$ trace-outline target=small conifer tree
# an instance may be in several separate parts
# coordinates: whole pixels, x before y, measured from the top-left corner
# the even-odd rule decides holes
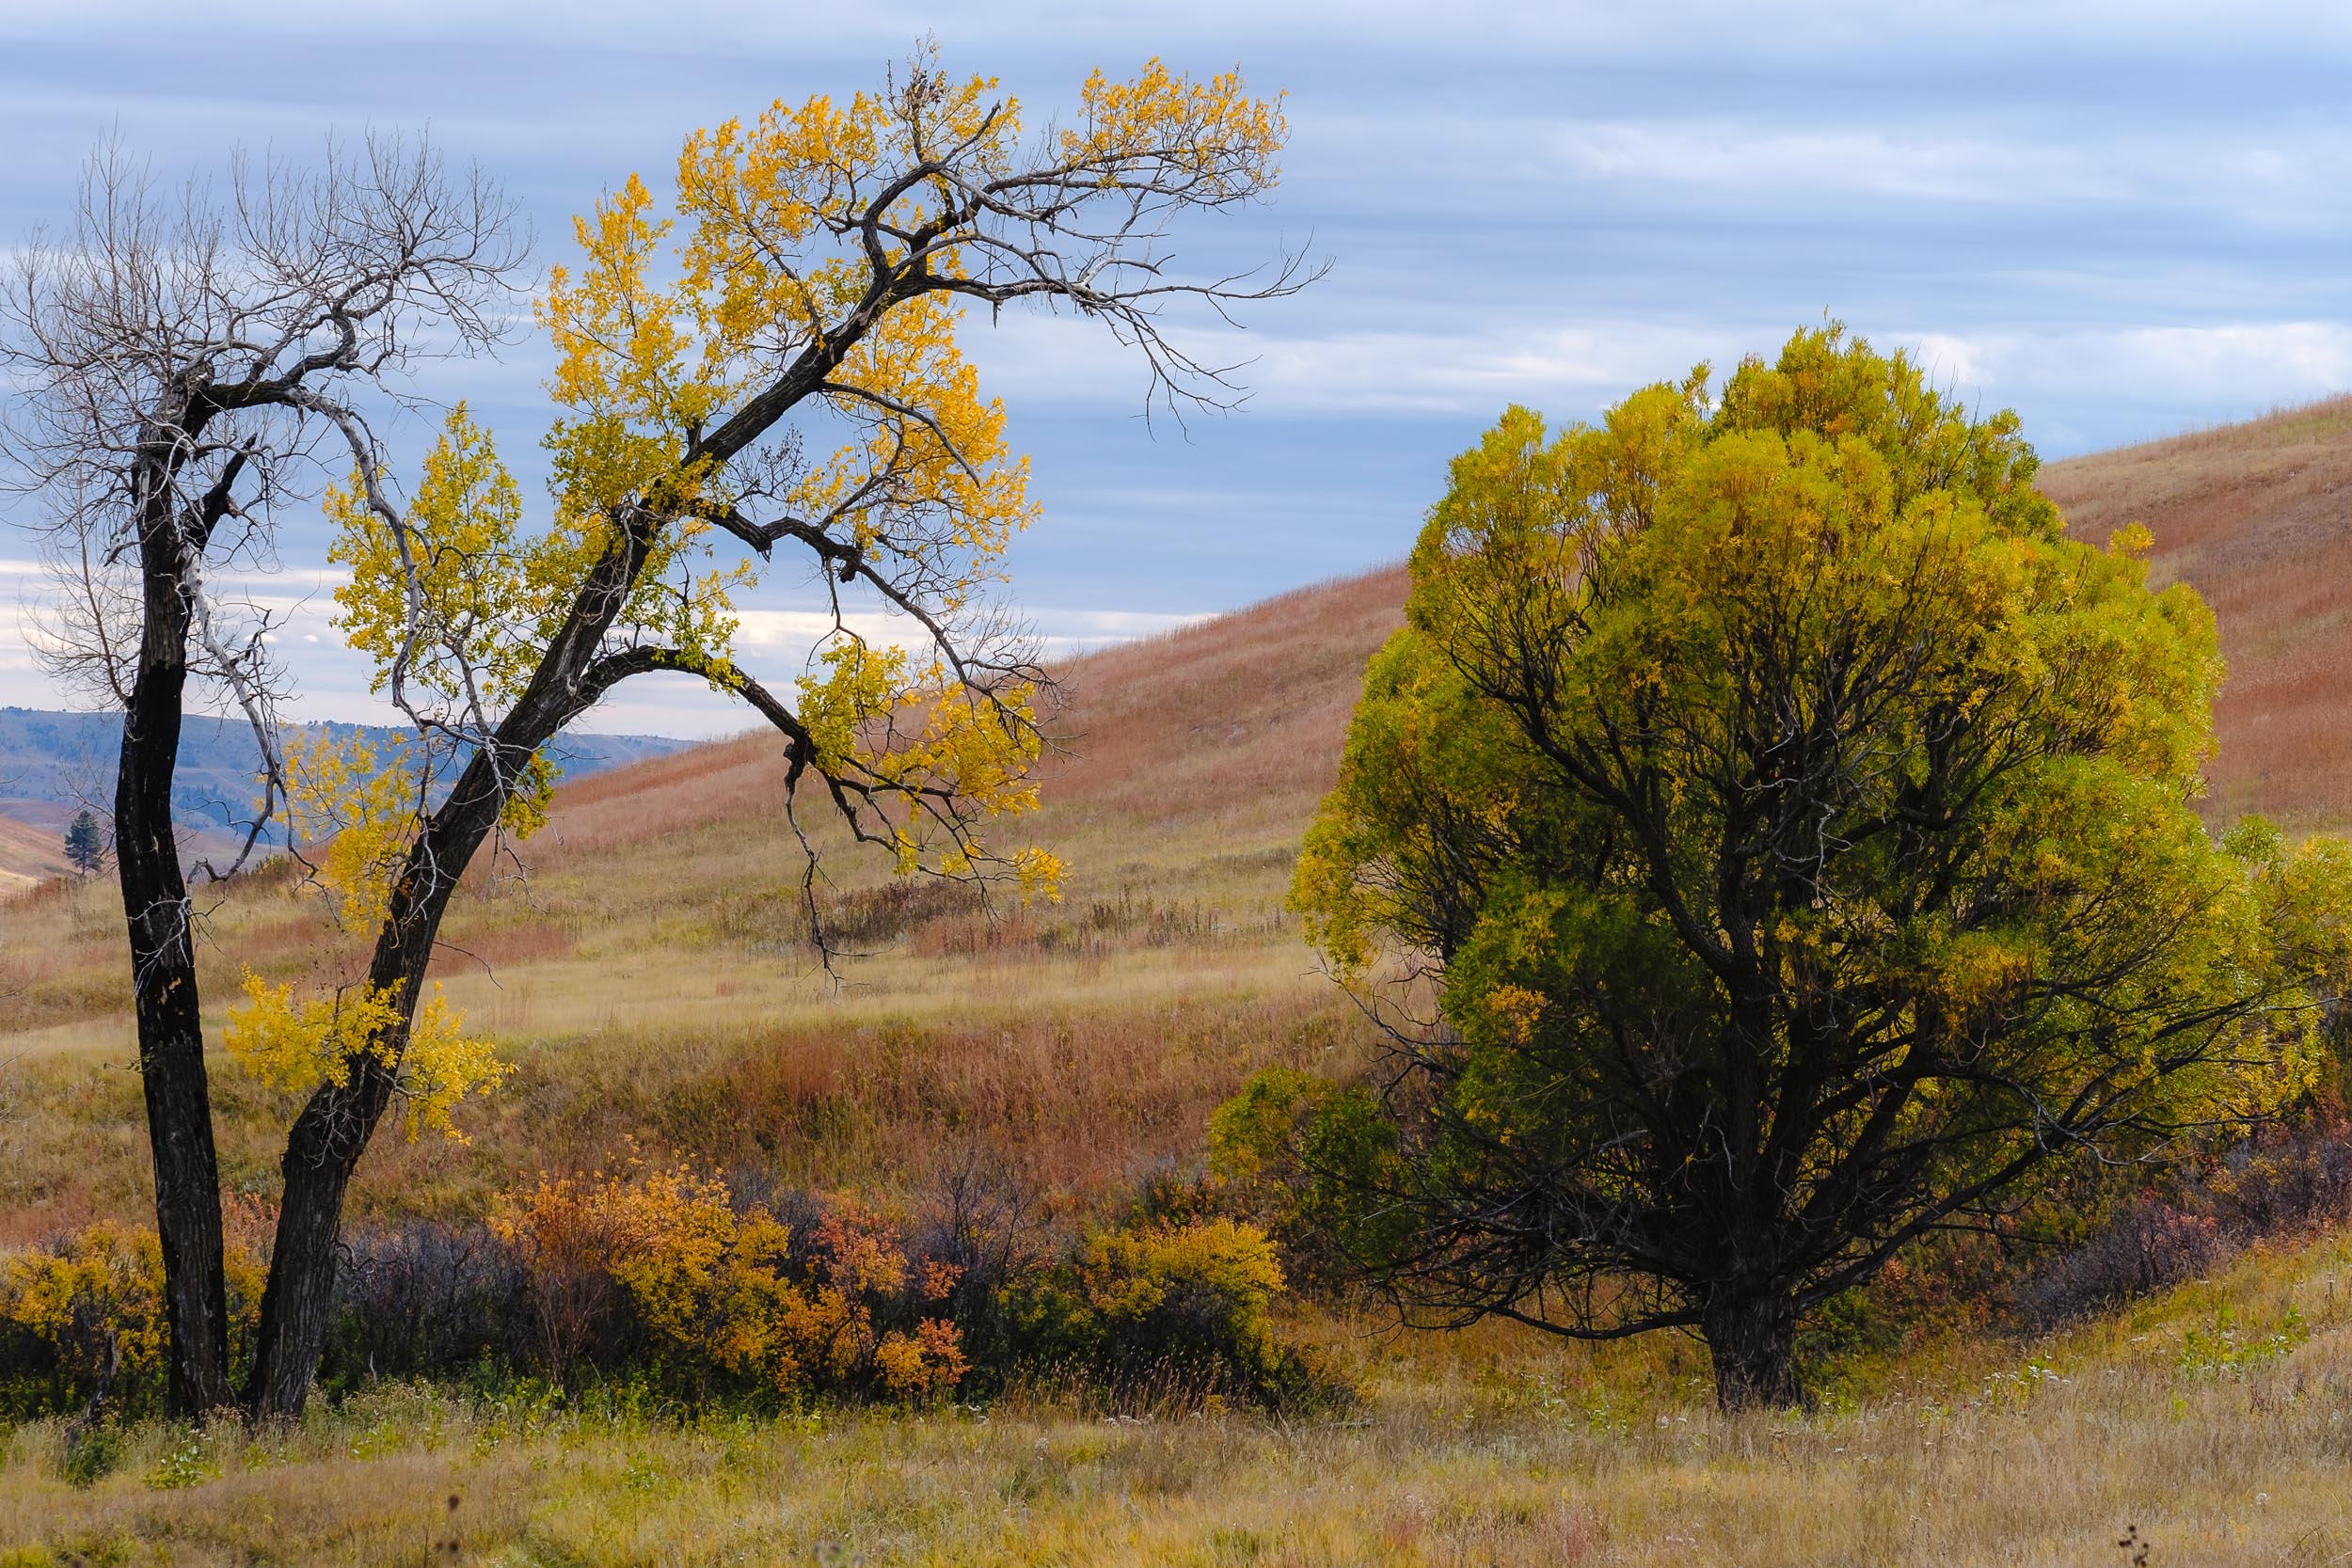
[[[94,814],[86,808],[78,813],[64,834],[64,848],[69,861],[81,875],[87,876],[96,872],[104,858],[104,841],[100,824]]]

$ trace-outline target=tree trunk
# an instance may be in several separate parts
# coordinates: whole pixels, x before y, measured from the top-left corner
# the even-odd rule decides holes
[[[399,1020],[392,1052],[361,1051],[348,1058],[348,1078],[317,1089],[294,1125],[281,1166],[285,1186],[245,1407],[257,1419],[296,1418],[301,1413],[323,1352],[332,1306],[342,1209],[349,1180],[396,1087],[395,1068],[421,992],[441,920],[468,865],[497,822],[505,797],[497,759],[503,757],[509,778],[570,720],[593,705],[618,673],[595,677],[600,642],[645,564],[652,536],[642,525],[626,530],[621,544],[598,560],[529,686],[490,743],[477,748],[442,805],[429,816],[397,875],[371,963],[369,984],[393,992]]]
[[[321,1090],[295,1122],[281,1166],[284,1183],[272,1259],[258,1332],[256,1359],[245,1398],[248,1415],[261,1419],[292,1419],[301,1416],[330,1327],[340,1240],[340,1219],[349,1179],[389,1097],[389,1080],[381,1069],[342,1087],[355,1093]]]
[[[185,680],[186,610],[173,574],[149,572],[140,669],[125,718],[115,806],[118,871],[129,936],[138,1049],[153,1164],[156,1219],[162,1252],[168,1351],[167,1407],[174,1416],[196,1417],[230,1403],[220,1201],[188,900],[171,811]]]
[[[1712,1361],[1719,1409],[1726,1413],[1756,1409],[1787,1409],[1804,1404],[1805,1398],[1795,1362],[1796,1307],[1786,1295],[1769,1293],[1723,1295],[1707,1307],[1701,1326]]]

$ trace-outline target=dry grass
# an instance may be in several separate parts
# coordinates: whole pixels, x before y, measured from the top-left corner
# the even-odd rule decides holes
[[[780,824],[782,772],[773,742],[752,736],[597,776],[563,790],[548,831],[527,846],[529,870],[460,899],[437,972],[473,1023],[498,1037],[523,1069],[508,1091],[469,1117],[473,1146],[380,1144],[361,1168],[360,1211],[477,1209],[488,1189],[524,1173],[601,1162],[626,1136],[817,1186],[918,1184],[936,1151],[981,1139],[1063,1203],[1092,1202],[1152,1167],[1197,1158],[1207,1112],[1261,1065],[1351,1060],[1362,1038],[1352,1010],[1316,971],[1279,906],[1299,829],[1328,783],[1366,656],[1401,616],[1402,575],[1393,572],[1306,591],[1218,623],[1094,656],[1068,671],[1067,742],[1046,767],[1047,812],[1024,828],[1074,866],[1060,906],[985,916],[956,899],[914,899],[912,922],[832,982],[799,938],[799,851]],[[135,1218],[148,1208],[116,898],[106,882],[50,886],[0,909],[8,928],[0,986],[0,1243],[25,1240],[101,1213]],[[272,977],[344,978],[358,962],[317,897],[278,875],[209,896],[202,983],[216,1025],[246,963]],[[270,1192],[288,1103],[241,1080],[224,1061],[215,1076],[225,1180],[243,1191]],[[881,879],[872,860],[837,859],[850,895]]]
[[[2142,521],[2155,533],[2158,577],[2190,581],[2217,612],[2230,673],[2216,708],[2220,752],[2211,770],[2213,814],[2221,818],[2257,811],[2300,824],[2341,823],[2352,815],[2352,397],[2283,410],[2262,420],[2067,461],[2045,469],[2042,485],[2065,510],[2076,535],[2099,541],[2124,522]]]
[[[56,1425],[21,1429],[0,1457],[0,1564],[276,1562],[1063,1564],[1668,1565],[1807,1568],[2124,1563],[2115,1541],[2137,1525],[2157,1568],[2330,1563],[2352,1547],[2344,1467],[2352,1459],[2352,1247],[2332,1240],[2297,1253],[2261,1256],[2127,1316],[2039,1343],[1980,1342],[1924,1354],[1883,1371],[1876,1393],[1836,1414],[1723,1420],[1710,1410],[1688,1351],[1668,1342],[1594,1355],[1504,1334],[1345,1343],[1372,1396],[1355,1418],[1301,1425],[1214,1412],[1105,1421],[1049,1401],[1009,1400],[990,1410],[851,1413],[768,1424],[577,1414],[386,1388],[279,1435],[140,1429],[116,1474],[83,1492],[58,1479]],[[2181,1365],[2190,1330],[2210,1330],[2219,1302],[2257,1327],[2297,1309],[2312,1332],[2292,1354],[2230,1373]],[[164,1491],[149,1483],[176,1453],[198,1484]]]

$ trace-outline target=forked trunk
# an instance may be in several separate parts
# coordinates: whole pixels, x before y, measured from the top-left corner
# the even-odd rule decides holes
[[[1795,1359],[1797,1314],[1794,1303],[1783,1294],[1728,1295],[1708,1305],[1701,1326],[1712,1361],[1719,1409],[1726,1413],[1756,1409],[1787,1409],[1804,1404],[1804,1397]]]
[[[476,748],[441,806],[431,815],[394,881],[369,973],[369,984],[401,998],[398,1036],[389,1051],[359,1050],[348,1057],[349,1077],[316,1090],[294,1125],[282,1164],[284,1193],[245,1406],[259,1420],[299,1417],[324,1349],[332,1307],[342,1204],[350,1178],[397,1087],[394,1076],[447,906],[473,856],[497,822],[507,791],[496,757],[505,758],[507,780],[572,718],[591,705],[605,690],[589,673],[603,638],[648,558],[650,533],[632,528],[596,565],[525,693],[500,726],[493,743]]]
[[[381,1110],[381,1097],[363,1093],[355,1099],[314,1099],[295,1124],[282,1165],[284,1186],[246,1407],[249,1416],[262,1420],[293,1419],[301,1415],[325,1346],[333,1304],[342,1205],[348,1181]]]

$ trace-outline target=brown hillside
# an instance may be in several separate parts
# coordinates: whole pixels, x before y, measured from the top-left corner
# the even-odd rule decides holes
[[[1048,834],[1157,824],[1184,831],[1226,854],[1290,845],[1334,775],[1340,745],[1371,654],[1401,622],[1406,580],[1401,565],[1295,591],[1230,615],[1086,657],[1060,673],[1068,701],[1059,726],[1063,746],[1042,769]],[[555,819],[564,852],[597,851],[722,819],[773,812],[782,774],[776,741],[755,735],[596,776],[561,791]]]
[[[2063,507],[2077,536],[2100,541],[2121,524],[2139,520],[2154,532],[2159,579],[2184,578],[2197,588],[2216,611],[2229,673],[2216,710],[2220,752],[2211,770],[2214,812],[2224,817],[2254,810],[2303,824],[2352,819],[2352,396],[2277,413],[2261,420],[2074,459],[2045,468],[2042,486]]]

